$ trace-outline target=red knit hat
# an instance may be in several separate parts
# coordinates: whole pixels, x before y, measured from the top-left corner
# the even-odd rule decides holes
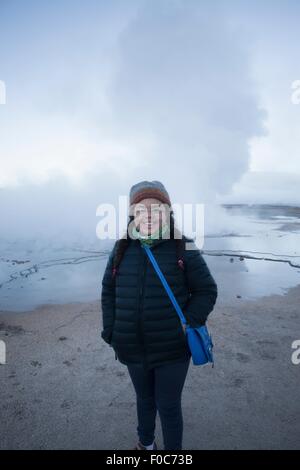
[[[159,200],[164,203],[169,205],[171,208],[171,203],[169,195],[163,184],[158,181],[154,180],[152,181],[142,181],[132,186],[130,192],[130,206],[139,202],[143,199],[148,198],[154,198]]]

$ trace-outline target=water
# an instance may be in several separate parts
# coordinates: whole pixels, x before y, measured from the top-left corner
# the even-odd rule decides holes
[[[225,205],[222,225],[215,231],[213,225],[206,230],[203,250],[205,259],[218,285],[219,294],[218,302],[228,303],[239,302],[243,299],[255,299],[259,297],[274,294],[285,294],[287,289],[300,283],[300,208],[292,206],[270,206]],[[60,243],[58,239],[43,239],[34,240],[0,240],[0,310],[27,311],[44,304],[92,301],[100,298],[102,277],[107,262],[107,258],[113,242],[103,242],[95,238],[94,240],[78,239]]]
[[[275,294],[284,295],[290,287],[297,286],[300,282],[300,209],[292,206],[274,206],[270,205],[256,206],[237,206],[233,205],[226,208],[231,219],[232,224],[235,228],[240,227],[240,231],[231,231],[227,234],[206,236],[204,248],[205,258],[219,286],[221,302],[238,302],[240,298],[253,300],[259,297]]]
[[[0,310],[26,311],[43,304],[50,304],[89,301],[99,298],[101,290],[101,280],[110,250],[106,247],[100,250],[99,246],[102,242],[98,241],[88,244],[84,241],[72,245],[71,241],[66,245],[61,245],[57,242],[41,239],[43,240],[32,240],[7,242],[1,241],[1,252],[6,254],[0,258]]]

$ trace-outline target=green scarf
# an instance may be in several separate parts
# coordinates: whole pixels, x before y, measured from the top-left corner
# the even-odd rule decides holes
[[[167,225],[166,223],[163,227],[159,227],[155,232],[147,236],[148,235],[143,235],[138,231],[137,230],[135,225],[134,227],[133,225],[132,232],[135,238],[139,239],[142,244],[145,244],[149,246],[153,245],[158,239],[163,237],[163,236],[169,229],[168,223]]]

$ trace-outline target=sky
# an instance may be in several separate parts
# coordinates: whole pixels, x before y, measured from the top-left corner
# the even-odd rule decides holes
[[[300,3],[296,0],[279,1],[217,0],[210,1],[190,0],[113,0],[109,2],[92,0],[54,0],[50,2],[11,0],[0,0],[0,216],[14,231],[19,224],[30,232],[33,227],[49,223],[50,212],[54,223],[61,221],[62,227],[66,216],[74,222],[74,230],[78,229],[78,216],[84,220],[86,211],[94,217],[96,206],[102,202],[116,201],[119,195],[127,195],[131,185],[141,180],[160,180],[165,184],[173,201],[213,203],[277,203],[300,204],[300,106],[299,25]],[[14,224],[9,216],[12,212],[17,215]]]

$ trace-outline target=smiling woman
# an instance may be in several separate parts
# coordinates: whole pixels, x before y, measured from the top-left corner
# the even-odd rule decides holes
[[[142,245],[147,243],[153,252],[183,312],[188,324],[192,326],[202,326],[213,309],[217,296],[217,286],[199,250],[195,245],[190,251],[185,249],[186,242],[191,240],[180,234],[175,225],[169,196],[164,186],[158,181],[143,181],[130,188],[130,219],[127,230],[126,236],[117,241],[110,255],[103,278],[101,299],[102,303],[103,325],[102,338],[113,347],[120,362],[126,365],[136,393],[138,422],[137,431],[139,439],[135,450],[148,450],[157,449],[155,438],[155,421],[158,410],[161,419],[164,442],[164,449],[182,449],[183,425],[181,402],[181,396],[190,363],[191,354],[182,324]],[[184,270],[178,260],[178,252],[181,252]]]
[[[169,226],[170,222],[168,218],[167,209],[166,205],[161,203],[158,199],[152,198],[146,198],[139,203],[135,209],[134,223],[132,229],[132,233],[134,237],[139,238],[147,243],[151,244],[153,240],[162,236],[165,238],[169,238],[170,230]]]

